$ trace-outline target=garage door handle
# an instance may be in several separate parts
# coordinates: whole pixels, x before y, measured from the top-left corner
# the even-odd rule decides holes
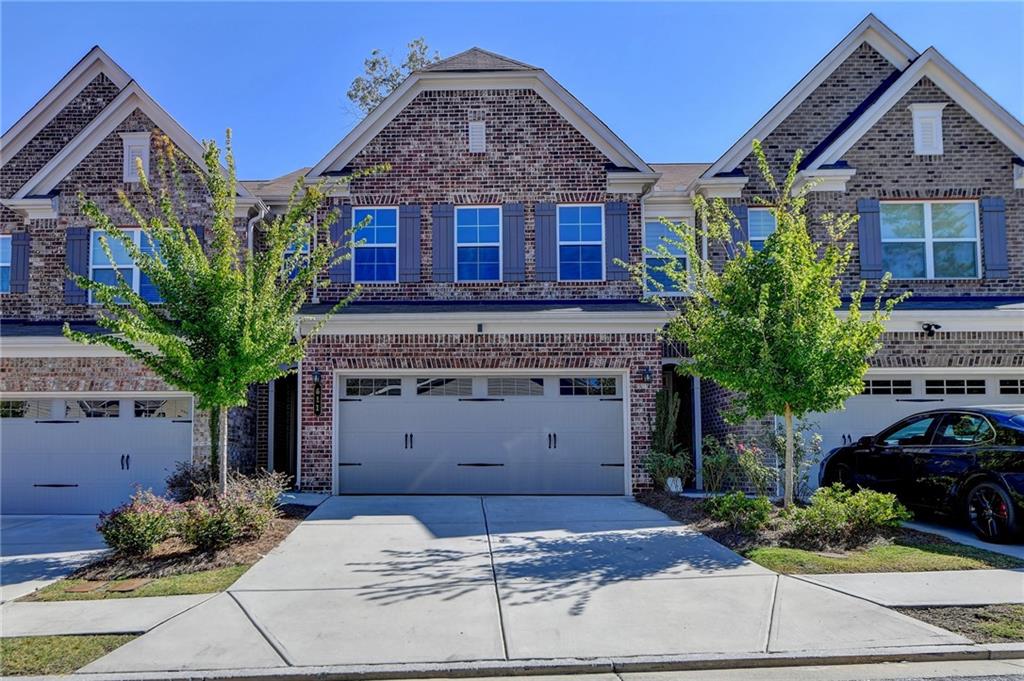
[[[409,447],[410,449],[414,448],[414,434],[410,433],[409,436]]]
[[[125,456],[123,453],[120,458],[121,470],[125,470]]]
[[[557,438],[557,433],[553,433],[554,448],[557,449],[558,445]]]
[[[130,470],[130,454],[128,455],[126,455],[126,469],[129,470]]]
[[[458,463],[457,466],[462,467],[502,467],[505,465],[501,463]]]

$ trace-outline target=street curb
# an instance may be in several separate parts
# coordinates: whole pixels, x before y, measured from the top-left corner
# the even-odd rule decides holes
[[[84,681],[263,681],[372,681],[390,679],[463,678],[482,677],[710,670],[822,665],[842,665],[893,662],[925,662],[1024,659],[1024,643],[933,646],[836,650],[817,650],[777,653],[705,653],[681,655],[609,658],[571,658],[528,660],[495,660],[468,662],[284,667],[265,669],[231,669],[200,671],[112,673],[75,673],[74,678]],[[41,681],[67,677],[18,677],[23,681]]]

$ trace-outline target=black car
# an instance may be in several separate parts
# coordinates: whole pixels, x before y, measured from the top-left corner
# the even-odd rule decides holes
[[[832,450],[822,461],[820,481],[824,486],[839,482],[853,489],[862,487],[895,494],[907,507],[965,518],[978,536],[986,541],[1003,542],[1019,537],[1024,529],[1024,412],[999,408],[964,408],[922,412],[904,419],[876,435],[862,437],[857,442]]]

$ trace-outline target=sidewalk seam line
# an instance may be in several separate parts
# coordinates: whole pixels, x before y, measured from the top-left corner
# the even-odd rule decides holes
[[[504,620],[496,569],[493,553],[493,549],[484,499],[482,495],[479,499],[484,525],[485,533],[487,537],[488,553],[491,568],[492,580],[494,587],[499,625],[499,630],[501,637],[503,654],[506,661],[510,659],[507,645]]]
[[[258,623],[234,594],[230,592],[226,592],[239,608],[261,636],[265,639],[270,646],[286,665],[293,667],[297,666],[284,651],[282,644]]]
[[[208,594],[208,598],[206,598],[181,611],[174,614],[159,622],[145,631],[143,635],[153,630],[171,620],[211,600],[218,595],[216,591],[215,593]]]
[[[769,615],[768,624],[765,638],[764,653],[769,653],[773,631],[774,615],[777,601],[777,597],[780,581],[780,575],[776,574],[768,611]]]
[[[820,587],[844,595],[854,598],[891,610],[894,606],[889,606],[862,595],[850,593],[829,585],[820,583],[807,579],[800,575],[788,574],[787,576],[810,585]]]

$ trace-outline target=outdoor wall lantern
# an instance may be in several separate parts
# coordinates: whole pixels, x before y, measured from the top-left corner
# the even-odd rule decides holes
[[[313,407],[314,415],[320,416],[322,412],[322,376],[319,369],[314,368],[312,372],[313,388]]]
[[[934,337],[937,330],[942,329],[941,325],[934,323],[925,322],[921,324],[921,329],[925,332],[927,337]]]
[[[641,367],[641,379],[643,383],[652,383],[653,379],[653,373],[650,367]]]

